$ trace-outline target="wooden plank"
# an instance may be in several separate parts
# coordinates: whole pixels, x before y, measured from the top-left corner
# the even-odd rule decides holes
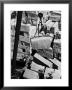
[[[44,70],[45,67],[41,65],[39,65],[32,61],[31,66],[31,70],[37,71],[42,70]]]
[[[20,31],[29,32],[30,28],[30,24],[21,24],[21,26]]]
[[[30,39],[27,37],[21,36],[20,34],[19,39],[21,41],[23,41],[27,43],[30,43]]]
[[[26,69],[23,75],[23,77],[27,78],[28,79],[38,79],[39,77],[37,72],[27,69]]]
[[[42,56],[37,53],[33,56],[45,64],[49,67],[52,67],[52,63],[46,59],[42,57]]]
[[[59,61],[55,58],[53,59],[49,59],[49,60],[59,67],[61,67],[61,62]]]

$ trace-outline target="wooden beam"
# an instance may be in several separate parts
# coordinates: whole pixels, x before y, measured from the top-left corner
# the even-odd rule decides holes
[[[43,63],[49,67],[53,68],[52,67],[53,64],[48,60],[43,57],[37,53],[33,56]]]
[[[17,21],[15,31],[15,36],[14,47],[13,54],[12,67],[12,71],[14,71],[16,67],[16,61],[17,53],[18,45],[19,37],[19,33],[21,25],[22,13],[22,11],[18,11],[17,16]]]

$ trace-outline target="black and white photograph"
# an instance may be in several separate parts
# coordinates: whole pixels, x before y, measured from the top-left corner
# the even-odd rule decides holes
[[[68,85],[68,27],[69,22],[68,15],[69,5],[67,4],[5,4],[4,7],[4,85],[7,86],[19,86],[17,87],[24,86],[59,86]]]
[[[11,11],[11,79],[61,79],[61,11],[48,11],[44,10],[46,11]]]

